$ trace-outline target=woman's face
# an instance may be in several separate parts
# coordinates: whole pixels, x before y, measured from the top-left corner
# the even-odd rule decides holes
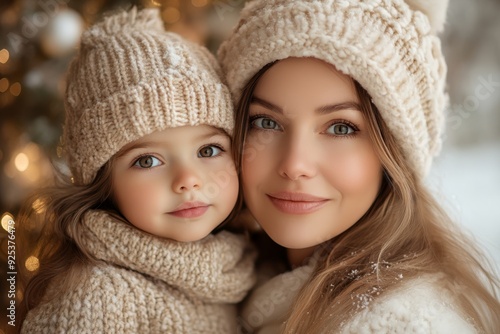
[[[302,249],[316,246],[344,232],[364,215],[376,198],[382,179],[382,168],[369,136],[368,125],[360,109],[360,102],[351,79],[337,71],[333,66],[314,58],[288,58],[273,65],[258,81],[249,110],[249,128],[244,148],[242,167],[243,190],[246,203],[252,214],[269,236],[280,245],[292,249]]]

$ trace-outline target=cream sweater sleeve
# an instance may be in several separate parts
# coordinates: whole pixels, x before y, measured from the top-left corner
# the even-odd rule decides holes
[[[455,309],[450,292],[427,280],[417,278],[405,283],[402,288],[391,292],[370,304],[360,304],[361,311],[350,320],[342,329],[342,334],[362,334],[375,333],[379,334],[390,333],[416,333],[435,334],[442,333],[465,334],[477,333],[476,329]]]
[[[120,274],[118,270],[110,268],[93,268],[89,277],[77,287],[53,300],[39,305],[28,313],[27,317],[22,325],[21,333],[45,333],[49,334],[56,333],[105,333],[133,331],[137,329],[138,323],[129,319],[138,319],[138,314],[130,318],[130,313],[135,306],[134,299],[134,289],[127,289],[127,283]]]

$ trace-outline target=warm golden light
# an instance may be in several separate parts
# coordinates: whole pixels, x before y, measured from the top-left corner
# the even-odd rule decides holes
[[[39,267],[39,262],[38,258],[34,256],[31,256],[26,260],[25,265],[27,269],[27,270],[32,271],[36,271]]]
[[[30,161],[37,161],[40,159],[41,153],[40,149],[38,145],[32,142],[31,142],[27,144],[24,150],[25,151],[27,156],[29,157]]]
[[[203,7],[207,5],[208,3],[208,1],[206,0],[193,0],[191,1],[193,6],[198,7]]]
[[[18,96],[21,94],[21,84],[17,82],[10,86],[10,92],[12,95],[17,97]]]
[[[41,199],[37,199],[33,202],[32,207],[32,209],[38,214],[45,212],[45,204]]]
[[[7,78],[4,78],[0,79],[0,93],[3,93],[7,91],[9,87],[9,80]]]
[[[22,290],[20,289],[18,289],[16,295],[16,297],[18,301],[22,301],[24,297],[24,294]]]
[[[171,24],[177,22],[180,18],[180,12],[177,8],[171,7],[169,7],[164,10],[163,15],[165,22]]]
[[[19,153],[16,157],[14,161],[15,166],[18,171],[22,172],[26,171],[29,166],[29,161],[28,156],[24,153]]]
[[[0,63],[5,64],[9,59],[9,53],[7,49],[3,49],[1,50],[0,51]]]
[[[24,175],[29,182],[34,183],[38,182],[41,176],[41,170],[35,166],[34,165],[30,165],[34,167],[31,167],[27,170],[24,173]]]
[[[1,224],[3,229],[8,232],[9,230],[9,225],[14,227],[13,222],[14,221],[12,215],[9,213],[7,212],[3,214],[1,220]],[[11,222],[10,224],[8,223]]]
[[[13,179],[15,175],[15,171],[11,163],[4,165],[4,174],[9,178]]]

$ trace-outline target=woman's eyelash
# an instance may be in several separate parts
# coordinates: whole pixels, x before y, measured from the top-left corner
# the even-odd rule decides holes
[[[328,128],[336,124],[342,124],[346,125],[350,127],[355,131],[359,131],[359,127],[355,124],[347,120],[343,119],[339,119],[331,121],[329,125],[328,124]]]
[[[348,139],[357,136],[359,131],[359,127],[353,123],[344,119],[338,119],[330,122],[325,131],[327,135],[332,137],[336,139]],[[342,125],[346,126],[350,128],[352,132],[343,134],[328,133],[328,129],[336,125]]]
[[[256,115],[249,116],[248,127],[250,128],[252,127],[252,123],[257,119],[262,118],[269,119],[276,123],[278,123],[273,117],[267,114],[254,114]]]
[[[354,131],[355,132],[344,136],[350,136],[354,135],[359,131],[359,127],[355,124],[347,120],[343,119],[335,119],[337,120],[332,120],[327,127],[328,128],[336,124],[343,124],[351,127]],[[256,115],[249,116],[248,126],[252,128],[252,123],[257,119],[262,118],[266,118],[272,120],[276,122],[270,115],[264,114],[254,114]]]

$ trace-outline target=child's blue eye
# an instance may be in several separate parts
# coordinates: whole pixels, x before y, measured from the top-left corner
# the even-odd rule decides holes
[[[210,157],[214,157],[220,155],[223,151],[220,147],[213,145],[209,145],[202,147],[198,152],[198,157],[203,158]]]
[[[328,128],[326,132],[333,135],[340,136],[345,136],[354,133],[356,130],[354,128],[347,124],[343,123],[337,123],[333,124]]]
[[[134,166],[136,166],[142,168],[150,168],[155,167],[161,165],[161,161],[155,157],[151,155],[146,155],[139,158],[135,161]]]
[[[263,117],[258,117],[251,120],[251,125],[257,128],[259,128],[269,130],[280,130],[281,128],[277,122],[269,118]]]

